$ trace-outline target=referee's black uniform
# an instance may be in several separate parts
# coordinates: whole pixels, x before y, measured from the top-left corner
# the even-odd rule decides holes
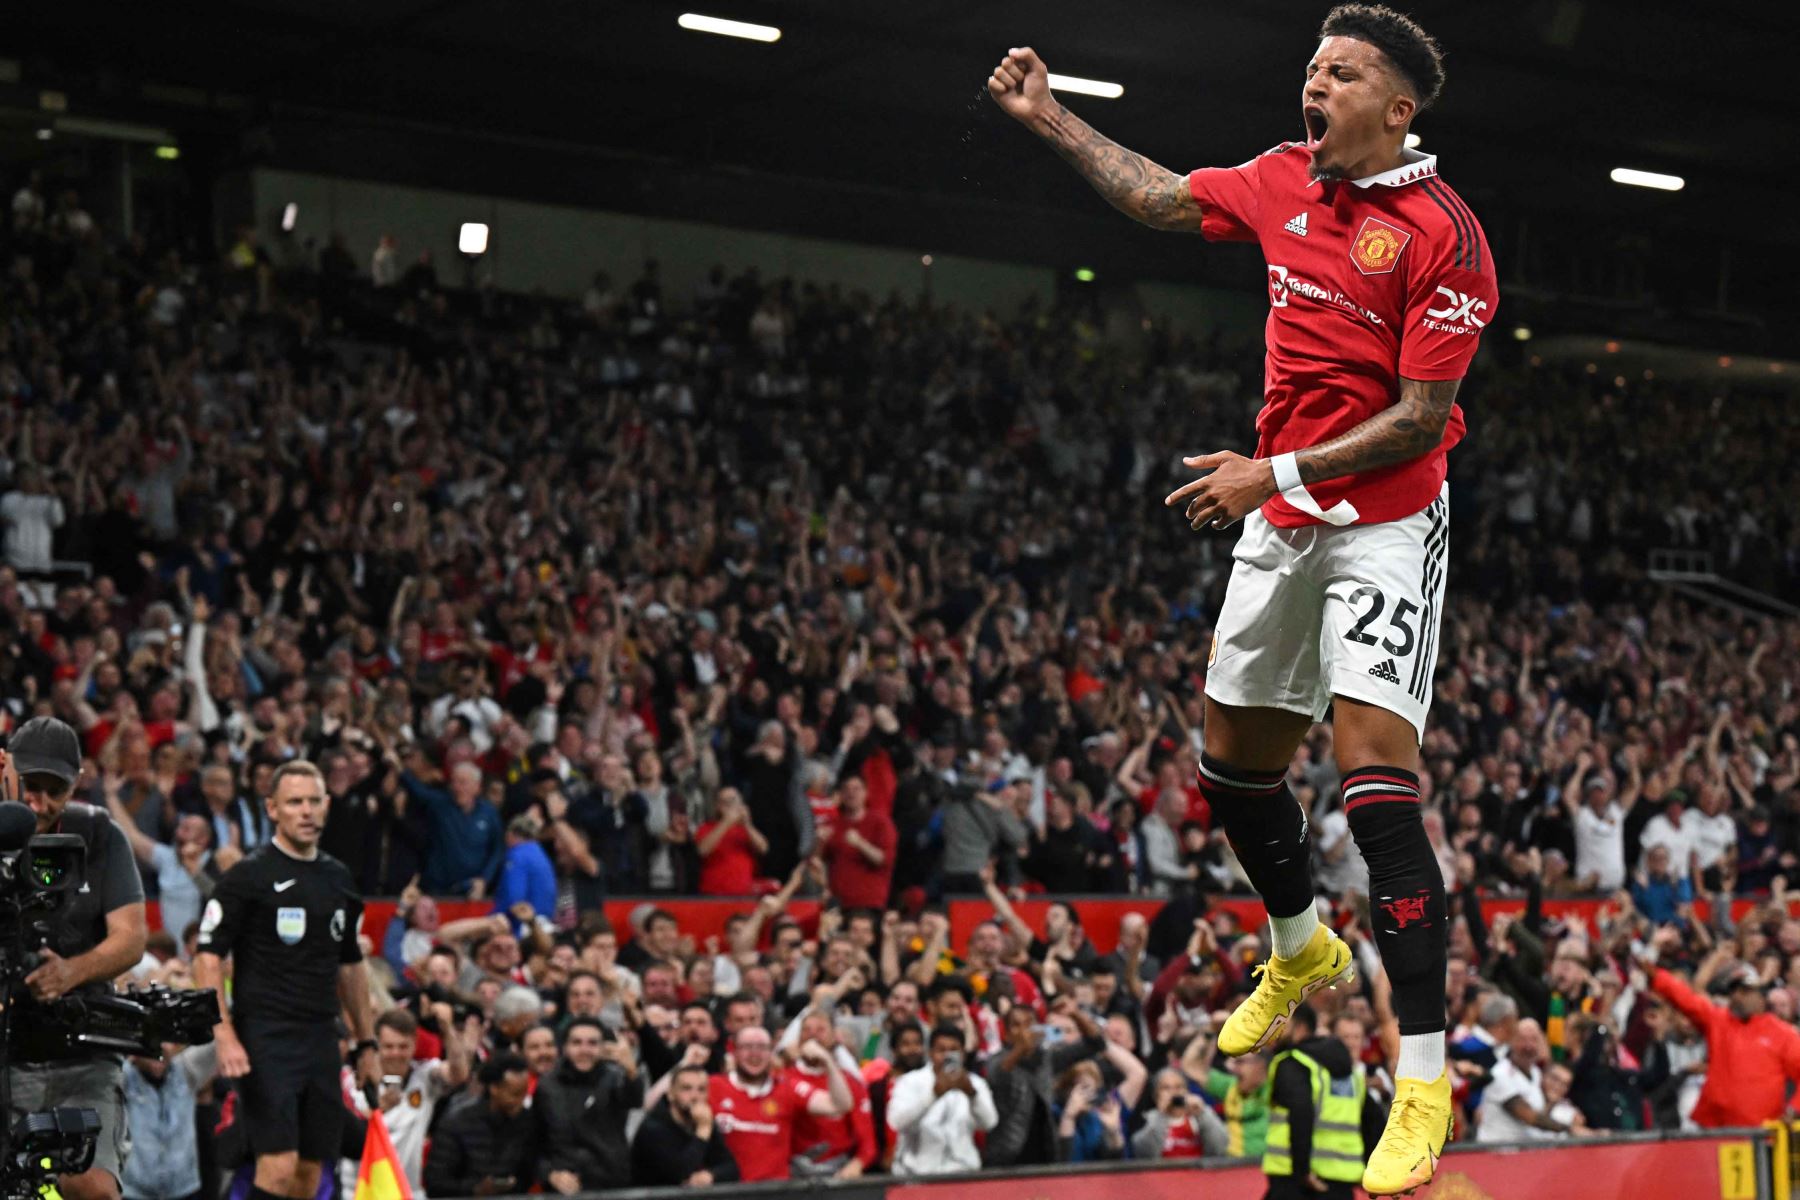
[[[358,941],[363,906],[347,867],[322,851],[312,860],[295,859],[271,841],[258,848],[221,877],[201,919],[198,951],[232,957],[232,1021],[249,1059],[250,1073],[238,1083],[249,1140],[255,1156],[297,1151],[300,1159],[323,1163],[337,1158],[345,1109],[340,1079],[341,1056],[337,1035],[339,967],[363,961]]]

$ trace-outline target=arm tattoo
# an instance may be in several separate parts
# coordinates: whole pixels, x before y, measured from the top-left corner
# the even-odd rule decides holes
[[[1299,452],[1295,459],[1302,482],[1311,484],[1420,458],[1439,445],[1461,380],[1423,381],[1401,378],[1400,400],[1338,437]]]
[[[1111,141],[1067,109],[1059,106],[1039,131],[1061,157],[1074,166],[1107,201],[1136,220],[1158,229],[1198,231],[1201,223],[1201,208],[1192,196],[1185,178]]]

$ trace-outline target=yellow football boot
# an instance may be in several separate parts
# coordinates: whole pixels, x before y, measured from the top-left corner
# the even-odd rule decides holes
[[[1318,990],[1354,979],[1354,957],[1349,945],[1321,924],[1302,951],[1289,959],[1271,955],[1268,962],[1254,968],[1259,980],[1254,992],[1236,1008],[1218,1034],[1218,1049],[1227,1056],[1237,1056],[1274,1046],[1297,1008]]]
[[[1444,1147],[1453,1130],[1453,1114],[1450,1079],[1447,1072],[1430,1082],[1409,1078],[1396,1079],[1396,1093],[1382,1136],[1367,1163],[1363,1179],[1364,1188],[1371,1198],[1407,1194],[1431,1181]]]

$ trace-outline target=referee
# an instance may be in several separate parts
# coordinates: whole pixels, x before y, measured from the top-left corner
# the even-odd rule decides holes
[[[366,971],[358,942],[363,907],[347,868],[317,848],[329,804],[322,773],[309,762],[284,763],[274,774],[266,804],[276,830],[273,837],[222,876],[203,914],[193,971],[196,986],[216,988],[223,1014],[215,1030],[220,1075],[237,1080],[250,1144],[256,1158],[252,1200],[309,1200],[317,1194],[323,1162],[338,1157],[344,1110],[336,1022],[340,1009],[347,1013],[356,1044],[358,1083],[370,1083],[378,1073]],[[226,955],[234,961],[230,1011],[224,1012]]]

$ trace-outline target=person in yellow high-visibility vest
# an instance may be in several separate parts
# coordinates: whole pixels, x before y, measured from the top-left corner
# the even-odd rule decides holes
[[[1317,1034],[1317,1018],[1309,1006],[1302,1004],[1290,1019],[1290,1045],[1276,1057],[1272,1071],[1270,1122],[1262,1165],[1270,1185],[1265,1200],[1350,1200],[1363,1174],[1366,1151],[1361,1127],[1366,1088],[1364,1076],[1355,1070],[1348,1049],[1333,1036]]]

